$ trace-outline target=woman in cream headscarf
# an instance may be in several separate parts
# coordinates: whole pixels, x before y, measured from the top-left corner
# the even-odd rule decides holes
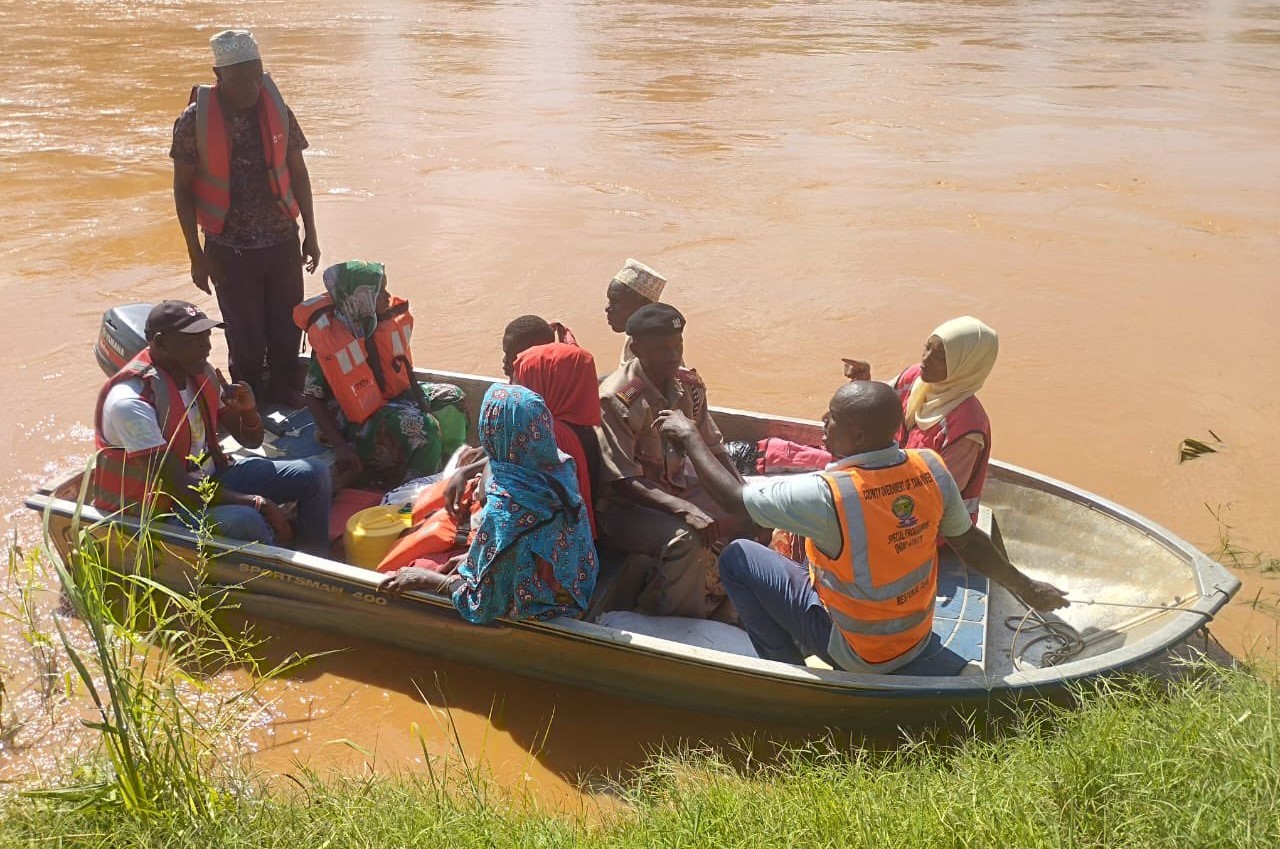
[[[925,342],[921,362],[906,368],[892,383],[903,402],[905,424],[900,446],[914,449],[925,448],[935,450],[942,458],[961,493],[970,516],[976,524],[979,501],[985,481],[991,447],[990,421],[977,395],[996,362],[999,338],[994,330],[976,318],[965,316],[947,321],[935,329]],[[819,469],[832,460],[828,452],[782,439],[767,438],[747,448],[753,469],[765,474],[797,472],[805,468]],[[771,547],[800,563],[803,549],[794,535],[776,530]],[[867,361],[844,358],[844,376],[851,380],[871,380],[871,369]]]
[[[993,368],[998,354],[998,336],[994,330],[976,318],[965,316],[947,321],[936,328],[926,341],[921,362],[906,369],[893,383],[904,403],[905,435],[903,448],[931,448],[941,455],[974,517],[985,479],[991,446],[990,422],[982,405],[976,396]]]

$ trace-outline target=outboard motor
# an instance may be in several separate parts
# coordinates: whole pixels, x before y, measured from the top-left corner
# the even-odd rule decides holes
[[[95,356],[100,367],[109,376],[115,375],[122,367],[147,346],[145,335],[145,324],[153,305],[148,303],[137,303],[113,308],[104,313],[99,337],[95,347]]]

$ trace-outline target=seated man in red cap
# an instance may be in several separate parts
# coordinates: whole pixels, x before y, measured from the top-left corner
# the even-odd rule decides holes
[[[190,526],[196,524],[205,505],[197,491],[205,478],[215,482],[207,516],[221,535],[241,540],[289,544],[296,534],[280,503],[297,502],[297,548],[321,555],[328,554],[328,516],[331,492],[329,468],[309,460],[278,461],[258,457],[229,460],[220,449],[217,434],[221,428],[249,449],[262,444],[263,426],[252,390],[242,381],[219,391],[220,378],[208,363],[212,329],[223,327],[188,302],[169,300],[154,306],[144,326],[148,346],[109,380],[100,392],[95,415],[95,441],[98,451],[93,472],[93,504],[105,514],[120,513],[146,518],[171,514]]]
[[[700,486],[697,475],[677,447],[662,438],[655,424],[661,410],[680,410],[692,419],[703,442],[729,473],[737,474],[724,451],[722,437],[708,410],[705,386],[694,371],[682,367],[684,318],[675,308],[658,302],[638,309],[625,324],[635,356],[601,383],[601,460],[597,522],[603,541],[617,549],[650,558],[651,571],[640,575],[642,559],[632,558],[619,582],[617,596],[626,596],[631,585],[639,585],[636,609],[643,614],[726,618],[730,615],[715,570],[715,551],[746,528],[745,516],[734,517],[719,508]]]

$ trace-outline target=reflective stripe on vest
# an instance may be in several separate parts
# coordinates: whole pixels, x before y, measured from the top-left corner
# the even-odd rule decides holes
[[[374,347],[371,357],[365,340],[357,339],[344,323],[330,315],[335,308],[331,295],[325,293],[304,301],[294,309],[294,320],[298,327],[304,330],[336,401],[349,422],[359,424],[365,421],[388,401],[411,389],[413,377],[412,354],[409,345],[413,320],[408,311],[408,302],[394,296],[386,317],[379,321],[372,338]]]
[[[870,663],[885,663],[908,651],[928,635],[931,626],[937,579],[936,543],[943,514],[943,495],[935,477],[943,471],[941,460],[930,452],[906,451],[900,464],[880,469],[849,468],[822,475],[831,490],[840,521],[843,545],[837,557],[828,557],[809,541],[807,545],[814,585],[834,623],[855,653]]]
[[[196,136],[198,155],[197,174],[193,185],[198,223],[208,233],[221,234],[230,205],[230,178],[231,144],[216,86],[200,85],[192,89],[191,101],[196,103]],[[294,220],[300,212],[292,187],[292,180],[287,161],[290,125],[287,107],[270,76],[264,74],[261,92],[258,102],[258,115],[268,184],[282,214]]]
[[[835,608],[828,608],[828,612],[833,621],[842,632],[862,635],[889,636],[898,634],[915,628],[927,621],[931,626],[934,603],[932,599],[926,609],[895,619],[876,621],[856,620]],[[919,641],[913,639],[907,648],[914,646]]]
[[[334,354],[340,369],[344,375],[350,375],[357,367],[364,366],[367,362],[362,343],[352,337],[351,341],[345,346],[337,350]]]

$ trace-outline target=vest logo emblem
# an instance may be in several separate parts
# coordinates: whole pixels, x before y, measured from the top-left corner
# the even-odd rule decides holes
[[[913,498],[905,495],[899,497],[892,502],[891,509],[893,513],[898,520],[898,526],[902,528],[913,527],[919,520],[913,515],[915,510],[915,502]]]

